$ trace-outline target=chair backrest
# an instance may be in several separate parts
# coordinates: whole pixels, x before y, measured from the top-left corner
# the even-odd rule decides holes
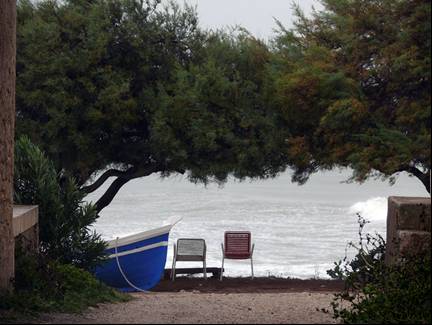
[[[192,238],[182,238],[177,240],[177,244],[176,261],[204,261],[206,256],[206,244],[204,239]]]
[[[248,231],[226,231],[224,237],[225,241],[224,250],[224,254],[226,258],[233,259],[247,259],[251,257],[251,233]]]

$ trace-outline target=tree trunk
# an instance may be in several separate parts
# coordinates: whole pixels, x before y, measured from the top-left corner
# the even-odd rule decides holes
[[[12,281],[14,274],[14,241],[12,220],[13,208],[13,163],[14,141],[15,109],[15,98],[16,30],[16,0],[1,0],[0,3],[0,293],[13,290]]]
[[[414,167],[410,167],[405,170],[409,173],[410,173],[419,179],[425,187],[426,189],[429,194],[431,193],[431,172],[429,169],[428,171],[424,173],[422,172],[418,169]]]
[[[429,194],[431,194],[431,175],[430,170],[429,172],[425,174],[420,178],[419,178],[421,182],[422,182],[426,189]]]

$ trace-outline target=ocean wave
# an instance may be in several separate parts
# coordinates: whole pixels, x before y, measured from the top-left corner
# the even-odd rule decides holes
[[[349,209],[349,213],[355,214],[358,213],[367,220],[372,221],[379,221],[386,220],[388,206],[386,197],[376,197],[364,201],[358,202],[352,205]]]

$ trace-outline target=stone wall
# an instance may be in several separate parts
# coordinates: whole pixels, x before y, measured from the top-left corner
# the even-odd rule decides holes
[[[387,234],[386,257],[386,263],[390,264],[395,262],[400,258],[406,255],[416,254],[426,249],[431,249],[431,198],[409,197],[397,197],[393,196],[388,198]]]

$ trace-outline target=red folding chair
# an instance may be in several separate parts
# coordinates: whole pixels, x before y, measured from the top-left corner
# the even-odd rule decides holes
[[[235,260],[250,259],[251,261],[251,267],[252,279],[254,278],[253,263],[253,257],[254,245],[255,244],[251,245],[251,232],[230,231],[226,231],[224,235],[224,241],[225,245],[221,243],[222,251],[222,264],[220,276],[220,281],[222,281],[223,274],[224,268],[224,260],[227,259],[237,259]]]

